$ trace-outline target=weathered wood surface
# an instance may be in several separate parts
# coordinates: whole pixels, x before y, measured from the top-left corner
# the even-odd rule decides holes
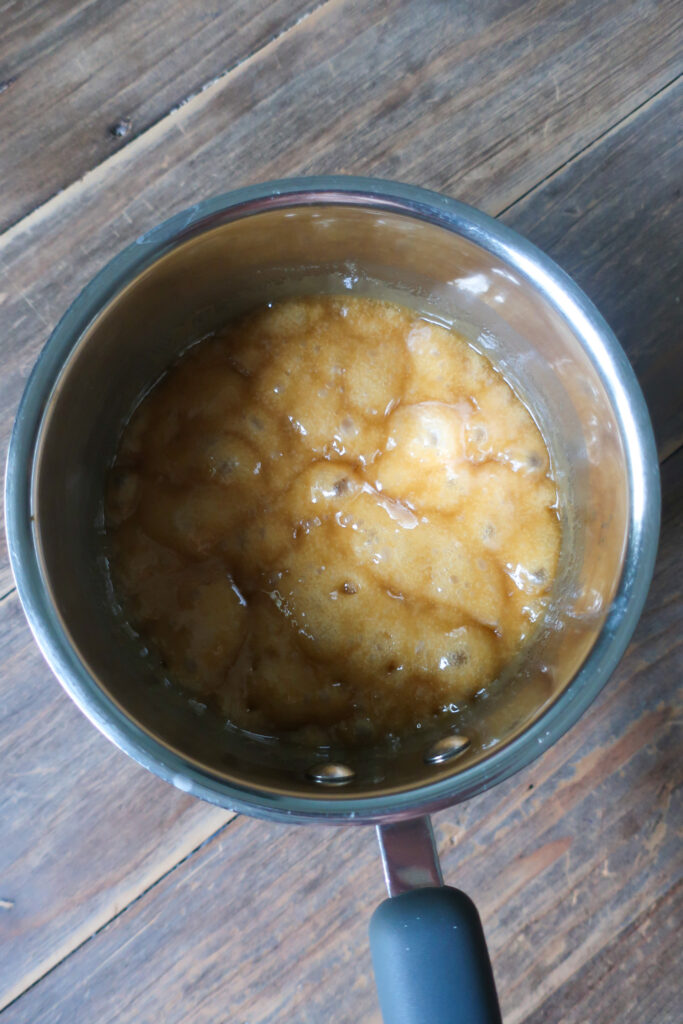
[[[231,813],[193,800],[141,769],[104,739],[64,695],[46,665],[28,629],[16,593],[0,603],[0,645],[3,656],[3,672],[0,681],[0,756],[1,774],[0,797],[0,1008],[109,920],[231,818]]]
[[[428,150],[433,185],[452,188],[454,177],[475,194],[481,158],[497,162],[511,199],[520,194],[529,164],[551,170],[543,155],[567,157],[674,78],[678,61],[676,31],[681,15],[675,0],[602,0],[589,6],[582,0],[488,0],[475,4],[450,4],[440,0],[384,0],[370,4],[352,0],[235,0],[227,4],[122,0],[56,1],[40,4],[10,3],[5,11],[0,56],[0,79],[6,86],[0,97],[0,166],[7,166],[0,204],[0,227],[12,223],[157,122],[168,111],[222,75],[234,78],[246,72],[242,90],[218,88],[223,114],[221,145],[239,159],[226,169],[242,181],[254,178],[252,155],[296,154],[296,166],[318,164],[322,141],[330,168],[373,166],[376,172],[424,181],[422,162]],[[246,136],[230,123],[247,98],[259,105],[268,96],[270,117]],[[250,62],[260,46],[285,34],[279,78],[262,77],[263,55]],[[470,121],[479,122],[481,136],[461,131]],[[200,182],[209,186],[205,151]],[[297,20],[320,7],[307,25]],[[226,189],[225,178],[212,188]]]
[[[24,380],[51,327],[87,280],[124,244],[177,210],[213,192],[278,175],[340,171],[387,175],[447,191],[504,218],[551,253],[592,295],[628,349],[652,406],[662,457],[682,443],[676,346],[680,331],[678,134],[680,91],[675,85],[680,7],[671,0],[609,3],[489,0],[479,5],[328,0],[324,4],[174,5],[163,9],[168,39],[189,33],[193,41],[172,48],[159,32],[131,56],[120,49],[157,18],[160,4],[47,2],[4,7],[0,65],[23,69],[0,97],[0,151],[4,197],[21,197],[11,219],[65,185],[64,190],[0,236],[0,447],[4,447]],[[3,662],[0,815],[0,1006],[26,989],[2,1014],[2,1022],[131,1021],[378,1021],[365,937],[368,917],[383,890],[372,832],[287,829],[244,820],[187,799],[139,769],[102,739],[60,691],[33,644],[14,593],[0,603]],[[668,515],[655,586],[627,659],[585,721],[521,776],[436,820],[446,875],[478,899],[490,934],[508,1024],[674,1023],[681,944],[676,932],[676,764],[671,710],[680,668],[680,564],[672,525],[683,503],[680,453],[664,464]],[[5,161],[6,104],[23,77],[36,103],[28,132],[29,167]],[[124,93],[133,130],[116,143],[105,134]],[[229,72],[165,118],[166,109],[230,66]],[[4,547],[0,552],[0,596],[12,587]],[[101,61],[102,24],[108,26],[113,60]],[[54,126],[62,147],[40,146]],[[74,66],[80,40],[89,46],[80,70]],[[73,84],[73,108],[50,100],[66,95]],[[74,115],[84,97],[93,117]]]
[[[675,0],[633,4],[554,0],[510,5],[506,0],[489,0],[485,5],[447,5],[441,0],[360,4],[347,0],[330,0],[127,146],[0,237],[0,315],[4,362],[0,388],[0,449],[6,445],[16,405],[33,362],[55,323],[88,280],[123,246],[167,216],[207,195],[249,182],[290,174],[344,171],[390,176],[447,191],[496,215],[655,92],[680,66],[674,32],[680,9]],[[0,595],[12,586],[4,547],[0,549]],[[35,160],[47,176],[55,160]]]
[[[544,185],[506,211],[501,218],[549,253],[586,291],[611,326],[630,357],[649,406],[661,457],[665,457],[683,444],[683,268],[681,242],[683,235],[683,201],[681,194],[683,159],[683,133],[678,129],[683,122],[683,79],[679,81],[637,114],[547,180]]]
[[[0,230],[17,221],[39,204],[111,155],[211,81],[235,67],[310,12],[322,0],[242,0],[218,4],[203,0],[183,2],[124,0],[57,0],[30,4],[17,0],[2,7],[0,38],[0,166],[4,185],[0,194]]]
[[[436,830],[445,876],[477,900],[487,931],[506,1024],[608,1024],[678,1024],[680,1007],[676,982],[683,958],[674,923],[680,866],[681,782],[680,742],[681,588],[683,557],[678,540],[683,522],[683,453],[666,466],[667,498],[661,552],[648,606],[622,665],[582,722],[532,766],[492,791],[435,817]],[[10,1024],[55,1024],[78,1019],[83,1007],[97,1024],[193,1024],[247,1020],[252,1024],[286,1021],[345,1024],[379,1021],[368,953],[366,921],[384,892],[373,830],[280,826],[237,818],[26,993],[7,1011]],[[663,962],[648,964],[648,952]]]

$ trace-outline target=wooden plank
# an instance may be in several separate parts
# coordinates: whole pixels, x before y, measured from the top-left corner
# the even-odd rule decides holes
[[[41,4],[12,3],[2,12],[3,28],[0,38],[0,97],[0,167],[4,168],[0,207],[0,231],[131,141],[179,104],[289,28],[322,0],[230,0],[217,5],[207,0],[169,3],[165,0],[52,0]]]
[[[682,945],[671,932],[669,909],[680,868],[677,835],[676,785],[681,779],[676,717],[680,635],[682,555],[677,540],[683,519],[683,452],[665,467],[665,528],[649,604],[624,661],[585,719],[525,772],[471,801],[437,815],[436,830],[445,876],[476,898],[485,921],[507,1024],[625,1020],[672,1024],[671,989],[663,986],[647,1005],[644,997],[654,973],[634,935],[651,925],[653,950],[669,936],[667,969],[675,978]],[[372,829],[336,830],[282,826],[240,818],[200,849],[27,992],[9,1010],[7,1022],[52,1024],[76,1019],[87,998],[88,1017],[102,1024],[239,1021],[262,1024],[278,1021],[354,1023],[379,1021],[367,947],[367,920],[384,893]],[[604,968],[623,959],[630,964],[630,985],[621,984],[621,972]],[[636,990],[648,1012],[637,1017],[629,1001]],[[606,991],[592,994],[583,987],[590,978],[600,978]]]
[[[566,1024],[619,1020],[619,1024],[641,1024],[645,1021],[657,1024],[679,1024],[681,1011],[680,992],[681,961],[680,926],[683,915],[683,888],[679,885],[664,896],[662,901],[646,911],[617,939],[603,950],[528,1019],[528,1024],[554,1024],[559,1020]]]
[[[648,402],[661,456],[665,457],[683,444],[683,403],[680,398],[683,375],[683,346],[681,340],[683,270],[680,257],[680,240],[683,235],[683,205],[680,182],[683,153],[683,136],[673,128],[683,122],[683,80],[650,103],[644,110],[550,177],[544,184],[505,212],[501,218],[545,250],[579,283],[607,319],[629,355]]]
[[[251,181],[280,175],[338,170],[393,176],[450,192],[495,214],[502,210],[670,77],[677,56],[673,29],[680,12],[675,0],[630,4],[556,0],[510,5],[504,0],[446,8],[436,0],[421,4],[388,0],[359,6],[351,0],[331,0],[312,14],[9,231],[0,236],[0,332],[4,369],[0,385],[0,449],[6,445],[17,402],[37,353],[70,301],[112,255],[144,230],[197,199]],[[12,586],[4,543],[0,536],[0,595]]]
[[[61,690],[41,656],[28,629],[15,594],[0,603],[0,644],[3,654],[0,700],[3,710],[0,738],[2,839],[0,847],[0,1008],[41,976],[233,817],[231,813],[199,802],[173,789],[129,760],[97,732]]]
[[[510,4],[492,0],[473,6],[402,0],[372,5],[332,2],[350,31],[356,30],[363,63],[341,50],[324,73],[324,89],[307,95],[309,146],[318,151],[321,124],[344,121],[327,166],[379,165],[383,172],[412,177],[416,157],[419,171],[426,139],[431,158],[433,181],[449,186],[456,164],[460,186],[479,179],[481,158],[495,161],[504,174],[511,199],[517,196],[518,177],[568,131],[589,142],[594,119],[604,128],[674,77],[676,64],[676,0],[588,4],[584,1]],[[193,4],[99,0],[12,6],[0,63],[2,81],[9,84],[0,97],[4,128],[0,135],[0,163],[10,172],[0,199],[0,227],[12,223],[130,141],[173,108],[287,28],[320,0],[235,1],[215,7],[204,0]],[[266,134],[282,148],[298,138],[289,129],[292,105],[280,102]],[[329,56],[331,35],[314,38],[307,54],[311,65]],[[478,118],[485,136],[472,141],[459,122]],[[508,147],[520,119],[525,124],[515,152]],[[522,59],[526,75],[507,74]],[[372,48],[360,37],[372,25]],[[494,102],[486,94],[494,84],[497,90]],[[296,88],[290,97],[299,108]],[[314,117],[322,105],[325,118]]]

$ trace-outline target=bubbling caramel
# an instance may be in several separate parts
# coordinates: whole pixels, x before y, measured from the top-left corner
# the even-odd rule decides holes
[[[532,416],[501,375],[456,332],[432,324],[405,308],[368,298],[320,296],[285,301],[254,313],[189,349],[138,406],[125,430],[108,481],[106,501],[109,558],[114,588],[141,643],[154,649],[166,675],[196,699],[212,703],[232,724],[259,734],[295,734],[311,742],[360,742],[404,733],[457,709],[490,684],[528,641],[545,612],[557,567],[561,533],[547,449]]]

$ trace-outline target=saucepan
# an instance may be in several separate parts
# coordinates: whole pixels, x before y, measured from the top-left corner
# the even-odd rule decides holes
[[[576,722],[611,675],[636,625],[651,578],[659,529],[659,469],[648,413],[631,367],[610,329],[582,291],[543,253],[495,220],[453,199],[407,185],[350,176],[273,181],[203,201],[149,231],[109,263],[77,298],[47,342],[25,390],[12,436],[7,473],[7,533],[18,591],[36,640],[67,693],[102,732],[139,763],[188,793],[239,812],[280,821],[377,825],[389,897],[374,913],[369,932],[383,1018],[390,1024],[449,1022],[488,1024],[501,1018],[480,918],[467,896],[442,884],[428,813],[480,793],[528,764]],[[104,480],[123,425],[137,401],[185,346],[258,302],[319,291],[380,295],[451,322],[505,374],[532,411],[547,441],[558,489],[563,538],[559,569],[546,618],[519,665],[437,728],[417,730],[399,745],[310,749],[241,732],[208,713],[193,713],[133,649],[113,611],[102,554]]]

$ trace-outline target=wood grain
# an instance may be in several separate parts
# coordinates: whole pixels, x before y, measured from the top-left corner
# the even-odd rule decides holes
[[[595,299],[628,349],[652,406],[662,456],[682,442],[674,352],[679,320],[676,236],[681,236],[675,124],[680,110],[678,30],[682,12],[676,1],[490,0],[474,5],[411,0],[296,2],[165,5],[159,0],[53,0],[43,4],[14,1],[3,7],[0,46],[0,216],[23,219],[0,237],[0,447],[4,448],[24,379],[55,322],[88,279],[125,244],[173,212],[207,195],[272,176],[340,170],[389,176],[450,192],[503,218],[553,254]],[[0,603],[0,637],[4,658],[0,731],[2,841],[0,845],[0,1003],[19,996],[2,1014],[2,1023],[216,1021],[379,1022],[367,948],[367,917],[384,892],[372,831],[292,829],[240,819],[182,796],[134,765],[101,738],[62,693],[38,654],[13,593]],[[509,1024],[674,1023],[680,965],[677,835],[681,817],[674,707],[680,670],[681,556],[676,542],[683,506],[681,452],[664,463],[665,527],[653,591],[626,660],[583,722],[524,773],[435,820],[446,875],[480,902]],[[12,587],[3,541],[0,545],[0,596]],[[132,123],[121,137],[108,132],[121,119]]]
[[[619,1020],[619,1024],[641,1024],[645,1021],[657,1024],[680,1024],[680,929],[683,918],[683,888],[680,884],[671,890],[657,903],[647,909],[614,942],[610,943],[529,1018],[526,1024],[555,1024],[559,1019],[565,1024]]]
[[[200,198],[245,183],[288,174],[345,171],[391,176],[444,190],[496,214],[524,193],[672,77],[678,58],[673,30],[680,12],[675,0],[634,4],[555,0],[511,5],[507,0],[489,0],[485,5],[447,5],[442,1],[356,3],[350,0],[331,0],[317,10],[0,237],[0,331],[4,368],[0,384],[0,449],[5,447],[18,400],[35,357],[60,316],[93,274],[127,243],[169,215]],[[0,595],[12,587],[4,543],[0,538]]]
[[[438,814],[435,824],[445,875],[478,902],[489,938],[506,1024],[579,1024],[615,1021],[674,1024],[677,994],[666,979],[647,1000],[649,979],[661,979],[665,969],[648,965],[642,954],[667,942],[667,974],[673,978],[682,965],[683,949],[671,923],[680,864],[677,828],[681,822],[678,733],[682,554],[676,540],[683,522],[682,453],[666,468],[665,527],[649,604],[622,665],[582,722],[524,772],[468,803]],[[76,1019],[87,998],[88,1016],[99,1023],[193,1024],[248,1020],[252,1024],[286,1021],[345,1024],[379,1021],[367,947],[367,922],[373,906],[383,897],[379,862],[372,830],[277,826],[241,818],[234,821],[26,993],[7,1011],[7,1024],[54,1023]],[[618,984],[622,955],[632,974],[631,984]],[[601,992],[598,983],[612,971],[618,977]],[[645,929],[645,947],[634,936]]]
[[[99,734],[63,693],[40,654],[26,624],[15,593],[0,603],[0,640],[4,669],[0,683],[0,762],[2,766],[0,805],[2,832],[0,848],[0,1008],[8,1002],[137,897],[232,817],[231,813],[197,801],[173,789],[132,762]]]
[[[683,405],[681,387],[683,376],[682,312],[683,274],[680,241],[683,236],[683,201],[681,197],[681,168],[683,164],[683,135],[674,127],[683,123],[683,79],[633,117],[548,179],[542,186],[507,210],[501,218],[551,255],[589,295],[610,324],[631,359],[650,410],[661,457],[665,457],[683,444]]]
[[[203,0],[187,3],[164,0],[51,0],[41,4],[11,3],[2,11],[3,29],[0,38],[0,104],[0,166],[3,170],[3,188],[0,194],[0,231],[13,223],[132,140],[173,109],[287,29],[313,9],[322,0],[232,0],[218,4]]]
[[[317,161],[321,141],[334,168],[375,165],[380,173],[415,179],[427,149],[433,184],[450,188],[457,172],[458,186],[476,194],[482,158],[496,163],[512,200],[518,196],[529,165],[538,165],[549,148],[560,145],[565,157],[607,127],[674,77],[677,63],[676,32],[681,10],[674,0],[604,0],[589,6],[582,0],[515,3],[490,0],[475,5],[449,4],[441,0],[395,0],[367,5],[354,0],[329,0],[315,30],[298,29],[291,35],[304,45],[310,87],[302,95],[299,68],[290,81],[287,55],[279,79],[268,75],[255,88],[255,101],[270,95],[270,119],[253,127],[268,137],[268,147]],[[0,57],[0,79],[9,85],[0,95],[0,165],[8,167],[0,207],[0,226],[15,222],[42,201],[84,174],[218,76],[237,67],[269,39],[282,33],[322,0],[278,0],[274,3],[234,0],[224,5],[168,3],[164,0],[80,0],[75,5],[55,0],[43,5],[11,4]],[[221,121],[220,137],[242,161],[254,143]],[[480,124],[481,138],[461,129],[471,121]],[[230,97],[224,109],[231,119],[234,106]]]

